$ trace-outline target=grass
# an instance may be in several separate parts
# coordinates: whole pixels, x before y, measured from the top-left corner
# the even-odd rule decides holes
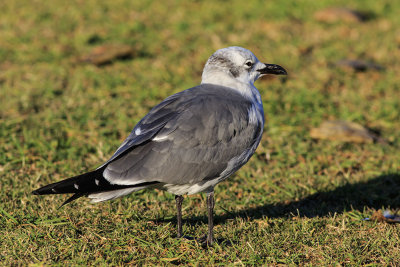
[[[394,265],[400,257],[400,228],[396,225],[362,220],[378,209],[397,209],[400,205],[400,102],[399,3],[395,1],[268,1],[192,1],[35,1],[20,0],[0,2],[0,162],[0,261],[2,265],[163,265],[234,265],[284,264],[294,265]],[[36,197],[29,193],[38,187],[95,168],[108,159],[137,122],[150,108],[169,95],[198,84],[203,65],[213,51],[231,45],[239,45],[250,49],[263,61],[283,65],[291,75],[286,79],[262,79],[256,84],[262,95],[267,123],[262,142],[250,162],[232,177],[216,187],[215,235],[221,242],[206,250],[194,241],[176,239],[175,207],[172,195],[158,191],[143,191],[111,202],[92,204],[84,198],[58,210],[65,196]],[[378,131],[388,144],[356,144],[311,140],[309,130],[327,119],[342,119],[356,122]],[[96,46],[109,43],[129,44],[136,48],[140,56],[101,67],[80,63],[76,60]],[[185,197],[183,210],[185,235],[200,236],[207,228],[204,195]],[[338,22],[331,24],[317,22],[312,15],[317,11],[329,6],[345,6],[374,13],[373,19],[363,23]],[[355,72],[334,67],[332,63],[344,58],[372,60],[385,67],[384,71]]]

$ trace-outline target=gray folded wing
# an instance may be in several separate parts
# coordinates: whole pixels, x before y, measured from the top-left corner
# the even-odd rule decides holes
[[[261,132],[261,123],[250,122],[249,113],[252,103],[238,93],[225,87],[208,84],[204,84],[171,96],[152,109],[135,127],[130,135],[107,163],[103,175],[112,184],[132,185],[145,182],[154,181],[171,184],[180,184],[195,183],[217,177],[226,169],[230,160],[242,154],[247,150],[251,150],[259,139]]]

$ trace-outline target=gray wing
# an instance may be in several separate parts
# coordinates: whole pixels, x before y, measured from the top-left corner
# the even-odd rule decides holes
[[[106,165],[103,175],[110,183],[127,185],[153,181],[164,183],[179,184],[193,183],[217,177],[226,169],[230,160],[248,150],[259,140],[262,124],[249,123],[249,110],[252,104],[241,95],[225,87],[212,85],[201,85],[171,96],[155,107],[137,124],[132,132]]]
[[[108,161],[98,168],[99,169],[104,166],[115,160],[120,156],[154,137],[165,125],[169,121],[174,120],[180,111],[176,109],[177,107],[177,103],[185,91],[170,96],[160,103],[153,108],[151,110],[134,128],[128,137],[124,141],[113,155]]]

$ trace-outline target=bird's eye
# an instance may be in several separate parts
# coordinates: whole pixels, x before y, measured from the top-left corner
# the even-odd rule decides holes
[[[244,64],[247,65],[245,66],[252,67],[253,63],[251,61],[248,61]]]

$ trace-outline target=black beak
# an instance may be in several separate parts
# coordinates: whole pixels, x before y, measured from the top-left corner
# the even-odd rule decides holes
[[[278,65],[274,64],[270,64],[264,63],[266,66],[265,68],[257,70],[259,72],[262,74],[266,74],[283,75],[287,75],[287,74],[286,70],[282,67]]]

